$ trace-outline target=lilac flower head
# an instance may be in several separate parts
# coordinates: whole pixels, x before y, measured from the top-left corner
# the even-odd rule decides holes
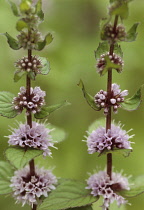
[[[29,61],[28,57],[24,57],[16,62],[15,65],[16,67],[19,71],[32,72],[36,75],[36,74],[40,74],[41,73],[41,69],[43,66],[42,67],[42,63],[40,59],[40,58],[37,57],[39,56],[32,56],[31,59],[31,61]]]
[[[129,187],[128,178],[127,178],[123,176],[119,173],[112,173],[112,180],[111,180],[105,171],[99,171],[98,173],[91,175],[87,181],[88,187],[87,185],[86,189],[90,189],[92,190],[91,193],[93,196],[103,196],[103,199],[104,197],[102,208],[103,206],[103,210],[105,210],[109,207],[110,203],[112,203],[115,201],[117,201],[117,205],[119,206],[122,204],[124,204],[128,202],[121,196],[116,193],[122,190],[127,190],[131,189]]]
[[[29,147],[37,149],[43,150],[43,155],[46,156],[51,156],[52,153],[51,152],[49,148],[50,147],[54,147],[54,142],[53,144],[51,136],[50,134],[51,130],[47,128],[46,128],[44,124],[40,124],[36,122],[32,122],[32,128],[30,128],[30,126],[26,124],[20,124],[19,128],[17,129],[13,129],[12,134],[8,136],[9,140],[9,142],[8,140],[9,145],[17,145],[21,147]]]
[[[121,103],[124,102],[124,97],[128,95],[128,90],[121,91],[120,86],[115,83],[113,85],[112,83],[111,89],[111,93],[110,100],[106,91],[101,90],[94,96],[94,100],[97,106],[101,108],[104,108],[104,114],[107,114],[109,110],[109,107],[113,106],[113,110],[116,114],[117,112],[117,110],[120,106],[121,108]]]
[[[21,87],[20,89],[20,93],[18,93],[18,97],[14,97],[13,102],[12,102],[14,106],[14,110],[15,108],[19,114],[20,113],[22,112],[24,108],[26,108],[26,112],[28,115],[30,111],[31,112],[35,114],[36,113],[40,111],[42,106],[46,103],[45,102],[44,98],[46,95],[45,91],[43,91],[39,88],[41,87],[35,87],[34,90],[31,86],[30,95],[29,99],[27,99],[27,95],[25,87]]]
[[[95,153],[96,152],[101,153],[104,151],[109,150],[113,150],[117,148],[120,149],[132,149],[131,144],[132,143],[128,140],[133,137],[133,135],[129,136],[127,131],[121,129],[120,125],[115,126],[117,125],[112,124],[111,129],[108,129],[106,133],[106,129],[104,127],[100,127],[95,130],[92,131],[87,138],[88,153],[91,154]]]
[[[121,57],[114,53],[112,54],[114,55],[110,55],[108,51],[107,53],[101,55],[99,59],[97,59],[97,70],[100,75],[102,75],[102,73],[107,63],[107,61],[108,59],[118,67],[114,68],[118,71],[116,72],[121,72],[122,70],[122,66],[123,68],[124,63]]]
[[[46,170],[42,168],[40,169],[36,167],[35,170],[35,175],[33,176],[30,175],[30,171],[28,166],[20,170],[16,171],[15,171],[14,175],[11,179],[11,183],[10,187],[12,187],[13,191],[13,195],[16,200],[17,203],[22,203],[23,207],[26,203],[32,206],[34,205],[32,204],[37,204],[38,198],[41,198],[39,197],[43,196],[47,197],[50,191],[55,189],[55,185],[57,184],[57,180],[50,170]]]

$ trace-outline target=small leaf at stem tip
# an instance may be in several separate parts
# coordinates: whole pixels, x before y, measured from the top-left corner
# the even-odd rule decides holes
[[[96,51],[95,49],[95,58],[98,59],[99,59],[101,55],[109,51],[109,47],[108,42],[104,41],[106,42],[100,42],[98,47]]]
[[[11,182],[10,184],[10,180],[13,175],[14,171],[9,163],[4,161],[0,161],[0,195],[3,194],[7,194],[12,192],[12,188],[10,186]]]
[[[48,116],[53,112],[60,108],[65,106],[70,105],[70,103],[66,101],[64,101],[58,104],[45,107],[42,107],[40,112],[38,112],[33,116],[37,119],[42,119]]]
[[[26,22],[22,20],[18,20],[16,24],[16,29],[19,31],[23,30],[24,28],[28,28],[28,26]]]
[[[130,190],[126,190],[120,191],[120,193],[123,197],[128,198],[136,197],[137,196],[143,193],[144,193],[144,175],[143,175],[136,177],[134,180],[134,178],[128,182],[132,183],[131,184]]]
[[[12,118],[16,117],[18,113],[17,112],[14,108],[13,103],[12,105],[12,101],[14,97],[14,95],[13,94],[9,92],[3,91],[4,92],[0,92],[0,115],[1,115],[8,118]]]
[[[125,99],[123,103],[121,103],[121,107],[126,110],[131,111],[135,110],[140,106],[141,100],[141,92],[143,85],[138,89],[138,90],[131,98]]]
[[[121,0],[117,0],[115,1],[111,1],[111,4],[109,9],[109,13],[111,16],[116,15],[120,16],[122,20],[123,19],[126,19],[128,16],[128,11],[129,13],[128,8],[128,3],[133,0],[127,0],[123,1]]]
[[[7,37],[7,41],[10,47],[14,50],[19,50],[21,47],[19,44],[18,40],[15,39],[6,32],[6,33],[2,35],[5,35]]]
[[[20,16],[17,5],[13,2],[9,0],[7,1],[10,3],[13,14],[17,17],[19,17]]]
[[[38,0],[37,4],[36,5],[36,13],[41,20],[44,20],[44,14],[42,10],[42,0]]]
[[[14,76],[14,82],[18,82],[26,73],[27,72],[23,71],[17,70],[19,71],[15,71]]]
[[[81,89],[83,93],[84,97],[91,108],[92,108],[97,111],[99,111],[101,108],[97,106],[95,102],[94,101],[94,97],[87,93],[86,91],[83,83],[82,80],[80,80],[78,85]]]
[[[139,24],[140,23],[137,23],[133,24],[133,25],[129,30],[127,33],[127,35],[125,41],[127,42],[131,42],[136,40],[137,34],[137,28]]]
[[[42,70],[40,70],[42,75],[47,75],[49,73],[50,69],[50,64],[48,60],[46,60],[48,59],[44,57],[40,57],[41,62],[43,67],[40,69]]]
[[[46,127],[47,128],[51,130],[52,130],[50,134],[52,137],[52,142],[57,143],[59,143],[65,140],[66,136],[66,132],[62,129],[58,127],[51,124],[47,124]]]
[[[44,152],[41,150],[29,148],[28,147],[26,151],[26,148],[16,147],[9,147],[5,152],[6,157],[7,159],[11,164],[12,165],[18,169],[22,168],[32,159],[33,159],[38,156],[42,154]]]
[[[48,33],[45,37],[45,39],[41,42],[36,43],[38,44],[38,46],[37,50],[41,51],[42,50],[43,50],[45,46],[49,44],[53,41],[53,37],[51,33]]]
[[[67,179],[61,179],[60,178],[59,183],[55,190],[52,191],[47,198],[45,198],[38,208],[38,210],[54,210],[65,209],[82,207],[88,205],[92,204],[92,203],[97,201],[99,199],[98,195],[97,197],[91,195],[89,190],[85,189],[86,187],[86,183],[80,181]],[[90,210],[88,209],[83,209],[86,210]]]
[[[113,150],[107,150],[107,149],[103,151],[103,152],[98,155],[99,158],[101,155],[105,155],[109,153],[114,153],[121,154],[125,157],[129,157],[129,156],[132,151],[131,149],[125,149],[113,148]]]
[[[30,10],[31,6],[31,0],[22,0],[20,4],[20,11],[23,12],[28,12],[26,11]]]

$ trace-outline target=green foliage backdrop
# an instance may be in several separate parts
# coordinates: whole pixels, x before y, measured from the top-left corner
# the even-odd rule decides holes
[[[54,172],[57,177],[68,178],[84,180],[88,178],[87,172],[93,172],[93,168],[104,169],[106,161],[106,156],[97,158],[97,154],[93,155],[88,155],[86,145],[82,140],[86,134],[89,125],[97,118],[101,117],[102,113],[93,111],[86,103],[78,86],[79,79],[83,80],[88,91],[94,95],[101,89],[106,89],[106,76],[100,78],[96,71],[95,66],[96,62],[94,56],[94,51],[97,47],[100,40],[99,35],[99,22],[102,17],[106,17],[108,0],[48,0],[50,1],[43,0],[45,16],[45,23],[41,25],[41,30],[46,34],[48,30],[53,32],[54,42],[39,55],[48,57],[51,65],[51,71],[47,77],[38,76],[36,82],[33,82],[33,86],[41,86],[41,89],[47,91],[47,99],[48,105],[55,104],[66,99],[72,104],[52,114],[49,118],[49,122],[64,129],[67,133],[67,137],[65,141],[58,145],[58,150],[53,149],[53,158],[47,158],[44,160],[41,158],[37,158],[37,163],[46,167],[51,167],[55,166]],[[135,92],[144,82],[144,12],[144,4],[143,0],[135,0],[130,5],[130,12],[129,19],[125,22],[128,29],[133,22],[141,22],[138,31],[138,36],[136,41],[132,43],[123,43],[122,47],[124,54],[124,59],[125,63],[124,70],[120,75],[116,72],[113,73],[113,82],[121,84],[121,89],[128,89],[131,97]],[[115,154],[113,160],[113,164],[118,171],[123,169],[126,174],[136,176],[144,173],[144,105],[143,101],[141,107],[137,110],[133,112],[128,112],[123,110],[119,110],[118,114],[113,116],[117,122],[120,120],[124,125],[126,130],[133,129],[131,133],[135,133],[133,151],[128,159]],[[23,79],[17,83],[13,83],[14,68],[13,63],[24,55],[24,50],[14,51],[9,48],[5,36],[0,36],[0,91],[10,91],[17,95],[19,88],[25,84],[25,80]],[[18,35],[14,27],[17,19],[12,14],[10,7],[6,1],[0,0],[0,33],[8,32],[14,36]],[[6,118],[0,117],[0,160],[4,159],[3,151],[7,148],[7,140],[4,136],[9,136],[8,125],[15,127],[15,119],[10,120]],[[2,210],[8,210],[6,209],[16,210],[20,209],[20,205],[14,205],[14,200],[10,197],[0,196],[0,205]],[[143,209],[144,203],[144,195],[128,200],[133,206],[126,206],[127,210]],[[16,117],[23,122],[24,115]],[[94,209],[97,210],[100,203],[95,205]],[[27,205],[23,210],[30,209]],[[142,94],[144,96],[144,90]]]

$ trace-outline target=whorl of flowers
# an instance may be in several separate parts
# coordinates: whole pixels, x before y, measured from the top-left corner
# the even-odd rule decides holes
[[[26,203],[28,204],[32,206],[34,205],[32,204],[37,204],[38,198],[40,198],[42,196],[47,197],[50,191],[55,189],[55,185],[57,184],[57,180],[50,170],[46,170],[42,168],[40,169],[36,167],[35,170],[35,175],[31,176],[30,173],[29,166],[27,166],[21,170],[15,171],[14,175],[11,179],[11,183],[10,187],[12,187],[13,191],[13,195],[16,200],[17,203],[22,203],[23,207]]]
[[[91,154],[95,153],[96,152],[101,153],[106,150],[114,150],[115,148],[122,149],[132,149],[131,144],[132,143],[128,140],[133,137],[133,135],[129,136],[127,131],[121,129],[120,125],[115,126],[117,125],[112,124],[111,129],[108,129],[106,133],[106,129],[104,127],[100,127],[95,130],[93,130],[91,134],[90,132],[87,138],[88,153]]]
[[[21,113],[25,107],[26,108],[26,112],[28,115],[30,111],[31,112],[34,114],[40,111],[42,106],[46,103],[45,102],[44,98],[46,94],[44,90],[43,92],[39,87],[32,88],[31,86],[30,95],[28,99],[27,96],[27,95],[25,87],[21,87],[20,90],[19,94],[18,92],[18,97],[14,97],[12,102],[14,106],[14,109],[17,110],[18,113]]]
[[[30,128],[30,126],[26,124],[20,124],[18,129],[12,129],[12,134],[8,136],[9,140],[9,142],[8,140],[9,145],[17,145],[21,147],[29,147],[37,149],[43,150],[43,155],[46,156],[51,156],[52,153],[51,152],[49,148],[50,147],[54,147],[54,143],[52,142],[52,138],[50,134],[51,130],[48,128],[46,128],[44,124],[40,124],[36,122],[32,122],[32,128]]]
[[[112,24],[110,23],[108,24],[104,27],[104,33],[103,38],[104,40],[108,40],[111,42],[109,43],[114,42],[121,40],[124,40],[126,36],[125,27],[123,25],[119,24],[116,28],[115,31]]]
[[[127,190],[131,189],[129,187],[128,178],[127,178],[123,176],[119,173],[112,173],[112,180],[111,180],[105,171],[99,171],[98,173],[91,175],[87,181],[88,186],[85,188],[93,190],[91,192],[91,194],[94,196],[103,196],[103,199],[104,197],[102,208],[103,206],[103,210],[106,210],[109,206],[109,205],[115,201],[116,201],[118,206],[119,206],[122,204],[128,203],[127,202],[127,200],[126,200],[121,196],[116,193],[122,190]]]
[[[122,66],[123,68],[124,63],[121,57],[114,53],[111,55],[110,56],[109,52],[106,53],[101,55],[99,59],[97,59],[97,70],[100,75],[101,75],[107,63],[107,59],[108,59],[114,64],[118,65],[115,69],[118,71],[116,72],[121,72],[122,70]]]
[[[41,68],[43,67],[42,64],[41,60],[37,57],[39,56],[32,56],[31,59],[31,61],[29,61],[28,57],[24,57],[16,62],[15,64],[16,68],[22,71],[30,72],[31,71],[35,73],[35,75],[38,74],[42,73],[41,72]]]
[[[110,99],[108,99],[108,95],[106,91],[101,90],[94,96],[94,100],[98,107],[99,106],[100,108],[104,108],[104,114],[107,114],[109,110],[110,105],[111,106],[113,107],[113,110],[116,114],[117,112],[117,110],[120,106],[121,108],[121,103],[124,102],[124,97],[128,95],[128,90],[121,91],[120,86],[115,83],[113,84],[112,84],[111,88],[111,92]]]
[[[29,49],[31,50],[33,49],[37,50],[37,43],[43,40],[40,32],[36,30],[31,30],[31,33],[30,33],[23,31],[19,32],[21,33],[17,36],[20,46],[21,46],[25,49]]]

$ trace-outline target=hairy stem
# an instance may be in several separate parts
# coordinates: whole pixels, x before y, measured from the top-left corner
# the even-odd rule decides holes
[[[111,94],[112,78],[112,69],[109,69],[108,72],[107,85],[108,101],[110,101]],[[111,180],[112,178],[112,155],[113,154],[109,153],[107,155],[107,173],[110,178]],[[106,117],[106,132],[109,129],[111,129],[111,106],[109,106],[108,113]],[[115,33],[117,25],[118,21],[118,16],[116,16],[114,22],[113,30]],[[114,42],[112,42],[112,44],[110,46],[109,54],[112,55],[113,55],[114,49]]]

